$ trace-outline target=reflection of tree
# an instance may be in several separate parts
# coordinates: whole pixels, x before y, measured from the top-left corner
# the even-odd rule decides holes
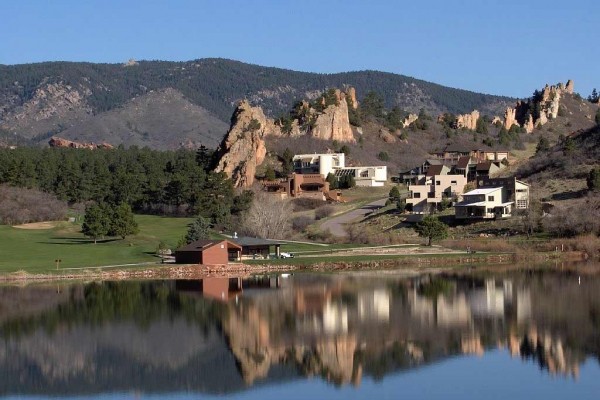
[[[222,304],[182,295],[174,290],[169,283],[143,282],[106,282],[104,283],[93,283],[85,286],[82,293],[76,288],[72,289],[71,298],[68,303],[60,305],[55,309],[34,317],[13,319],[5,322],[0,328],[0,334],[4,337],[17,337],[41,329],[51,333],[56,331],[60,326],[89,325],[94,326],[101,325],[118,320],[130,320],[142,327],[148,327],[152,322],[163,316],[175,317],[182,316],[189,322],[194,322],[205,331],[210,327],[226,312],[226,308]]]

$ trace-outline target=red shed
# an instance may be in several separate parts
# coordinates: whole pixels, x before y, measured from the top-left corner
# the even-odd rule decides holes
[[[198,240],[176,250],[175,255],[176,263],[193,264],[204,264],[209,265],[222,264],[226,264],[230,261],[236,261],[240,260],[240,255],[242,247],[235,243],[225,240]]]

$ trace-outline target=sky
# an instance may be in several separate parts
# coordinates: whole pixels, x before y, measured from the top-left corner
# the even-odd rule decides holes
[[[182,61],[210,57],[228,58],[255,64],[312,72],[329,73],[370,69],[402,74],[449,86],[480,92],[526,98],[538,87],[574,79],[576,91],[587,97],[595,86],[600,88],[600,0],[421,0],[417,1],[391,0],[169,0],[0,0],[0,64],[19,64],[46,61],[79,61],[121,63],[129,59]]]

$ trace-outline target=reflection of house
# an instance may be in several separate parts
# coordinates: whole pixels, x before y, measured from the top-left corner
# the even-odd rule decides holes
[[[494,188],[482,188],[473,190],[464,194],[462,202],[455,204],[455,217],[458,219],[483,219],[506,218],[511,216],[513,202],[503,202],[503,187],[496,187]]]
[[[391,300],[389,292],[384,289],[377,289],[361,292],[358,295],[358,316],[361,321],[369,320],[388,321],[390,316],[390,304]]]
[[[418,180],[413,184],[409,185],[409,194],[407,200],[407,209],[415,213],[422,213],[429,212],[437,208],[444,198],[451,201],[461,195],[467,182],[467,178],[462,175],[448,175],[449,169],[446,165],[435,165],[430,166],[425,176]]]
[[[264,258],[268,258],[270,254],[274,254],[278,258],[280,255],[280,249],[281,243],[273,240],[264,239],[249,237],[234,237],[230,240],[241,247],[241,259],[258,258],[256,257]],[[270,252],[273,247],[274,253]]]
[[[205,278],[200,280],[177,280],[175,283],[176,290],[180,292],[188,292],[192,294],[202,294],[203,297],[224,301],[236,298],[242,293],[242,278]]]
[[[176,250],[175,257],[177,263],[213,265],[218,264],[226,264],[230,261],[235,261],[240,260],[240,255],[242,251],[242,247],[237,244],[227,240],[198,240]]]

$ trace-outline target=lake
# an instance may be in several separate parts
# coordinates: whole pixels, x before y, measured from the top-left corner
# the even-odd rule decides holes
[[[363,273],[325,274],[302,273],[240,278],[209,278],[201,280],[135,281],[0,287],[0,395],[9,398],[112,398],[359,399],[395,399],[399,398],[460,399],[599,398],[600,392],[600,275],[556,270],[494,273],[452,273],[407,277],[392,271]]]

